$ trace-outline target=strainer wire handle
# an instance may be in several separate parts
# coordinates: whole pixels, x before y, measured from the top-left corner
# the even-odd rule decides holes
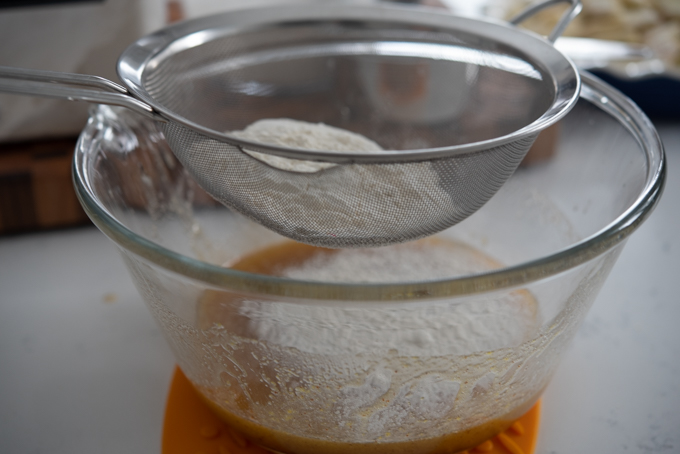
[[[136,112],[158,121],[167,121],[156,113],[151,106],[131,96],[126,88],[107,79],[97,76],[20,68],[0,66],[0,92],[15,94],[30,95],[55,98],[126,107]]]
[[[562,16],[552,31],[547,38],[553,44],[562,34],[566,28],[577,15],[581,12],[582,8],[581,0],[544,0],[531,5],[514,17],[509,22],[514,25],[517,25],[540,11],[547,8],[560,3],[569,3],[572,5]]]

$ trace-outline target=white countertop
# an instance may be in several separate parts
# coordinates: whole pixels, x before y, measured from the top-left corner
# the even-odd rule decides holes
[[[173,358],[153,320],[133,286],[114,245],[93,227],[0,238],[0,453],[159,453],[165,400],[174,365]],[[680,453],[680,196],[680,123],[659,125],[669,161],[669,173],[665,194],[653,215],[631,238],[545,394],[538,454],[597,453]]]

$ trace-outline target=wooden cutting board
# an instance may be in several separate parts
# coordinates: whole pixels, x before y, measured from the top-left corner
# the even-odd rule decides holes
[[[76,197],[71,177],[71,164],[76,138],[0,144],[0,234],[82,225],[89,222]]]

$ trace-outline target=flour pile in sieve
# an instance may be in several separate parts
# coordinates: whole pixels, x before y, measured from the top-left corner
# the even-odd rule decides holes
[[[234,131],[229,133],[239,138],[272,145],[277,145],[307,150],[316,150],[346,152],[368,152],[373,153],[382,151],[380,145],[359,134],[319,123],[315,124],[291,119],[283,118],[279,119],[265,119],[254,122],[241,131]],[[315,172],[335,166],[331,163],[328,163],[290,159],[258,152],[246,150],[248,154],[274,167],[284,170],[298,172]]]
[[[266,213],[265,225],[283,223],[288,230],[278,232],[297,240],[330,247],[357,247],[399,242],[419,237],[412,234],[404,235],[405,225],[411,226],[406,230],[418,230],[423,220],[433,223],[433,213],[456,213],[460,209],[440,183],[441,178],[431,161],[394,164],[335,164],[282,158],[246,149],[247,154],[271,167],[267,172],[254,165],[240,175],[236,190],[243,206]],[[269,119],[256,122],[243,130],[229,133],[237,137],[257,142],[294,148],[361,153],[379,153],[383,151],[378,144],[358,134],[322,124],[316,124],[287,119]],[[283,204],[287,207],[285,213],[278,213],[275,208]]]

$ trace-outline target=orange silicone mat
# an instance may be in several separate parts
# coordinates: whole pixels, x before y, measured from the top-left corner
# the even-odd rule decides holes
[[[202,402],[191,384],[179,368],[176,367],[167,401],[162,440],[162,454],[271,454],[267,450],[252,444],[246,439],[223,422]],[[540,414],[540,401],[530,411],[513,423],[509,429],[490,440],[465,453],[472,454],[533,454],[538,433]]]

